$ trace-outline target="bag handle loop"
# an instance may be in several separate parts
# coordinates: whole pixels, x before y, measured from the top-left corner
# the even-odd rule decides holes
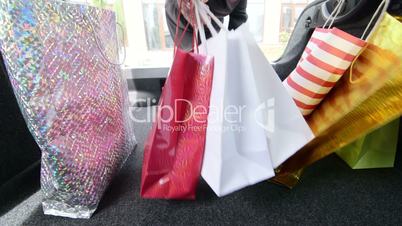
[[[122,62],[114,62],[107,57],[106,53],[102,50],[100,41],[97,35],[92,22],[86,14],[81,10],[83,20],[87,22],[92,32],[91,32],[96,43],[97,47],[100,52],[102,57],[110,64],[116,66],[123,66],[126,60],[127,54],[126,46],[125,48],[124,43],[126,42],[125,37],[125,31],[122,25],[118,22],[116,22],[117,26],[118,26],[122,33],[123,38],[122,36],[123,50],[123,58]],[[119,41],[118,44],[118,49],[120,49],[119,46]]]
[[[333,10],[329,17],[327,19],[323,26],[324,29],[328,29],[332,28],[332,27],[334,23],[336,18],[337,18],[341,11],[343,4],[344,6],[345,0],[339,0],[338,4],[337,5]],[[329,21],[330,23],[328,27],[326,27]]]
[[[362,35],[360,39],[364,40],[368,40],[371,34],[369,35],[364,39],[367,33],[375,18],[378,16],[378,17],[377,21],[371,31],[375,31],[378,27],[380,23],[382,18],[386,12],[390,3],[390,0],[382,0],[382,1],[373,15],[365,30]],[[351,84],[355,84],[361,81],[363,79],[362,78],[354,80],[353,77],[353,69],[356,62],[359,57],[364,51],[367,48],[368,44],[366,44],[360,51],[357,56],[352,62],[349,71],[349,81]]]
[[[369,36],[368,34],[366,38],[364,38],[366,35],[367,34],[370,27],[373,23],[375,18],[378,16],[377,22],[375,23],[373,29],[371,30],[375,31],[381,21],[381,20],[383,16],[386,12],[390,3],[390,0],[382,0],[382,1],[374,13],[371,19],[365,29],[361,37],[362,40],[366,40],[368,39],[370,35]]]

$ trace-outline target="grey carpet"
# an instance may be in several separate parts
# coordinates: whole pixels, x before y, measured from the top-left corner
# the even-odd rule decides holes
[[[142,200],[139,195],[143,149],[143,144],[150,126],[149,124],[136,124],[137,136],[140,143],[135,152],[130,157],[122,170],[110,186],[93,217],[89,220],[77,220],[43,215],[39,201],[36,197],[37,205],[21,206],[16,208],[34,208],[25,211],[32,213],[23,220],[23,225],[156,225],[279,225],[287,224],[294,225],[333,225],[337,224],[368,225],[402,225],[402,173],[400,169],[352,170],[341,160],[337,156],[333,155],[315,164],[306,171],[300,184],[292,190],[267,182],[263,182],[235,193],[223,198],[217,198],[205,183],[201,181],[198,189],[196,201]],[[143,108],[136,114],[143,115],[147,109]],[[7,218],[11,225],[13,217],[8,214]],[[15,213],[15,219],[24,217]]]

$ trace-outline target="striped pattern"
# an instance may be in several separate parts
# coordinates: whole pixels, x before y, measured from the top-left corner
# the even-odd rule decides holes
[[[317,28],[313,33],[311,38],[304,51],[300,61],[295,69],[284,82],[285,87],[293,98],[304,116],[310,115],[335,85],[349,67],[354,59],[366,44],[366,42],[336,28],[328,29]]]

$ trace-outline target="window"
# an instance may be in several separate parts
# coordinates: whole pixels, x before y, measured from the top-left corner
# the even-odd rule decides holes
[[[250,16],[249,22],[263,24],[263,33],[262,37],[258,34],[252,31],[266,57],[271,61],[278,59],[282,54],[286,46],[298,18],[304,9],[312,0],[264,0],[266,1],[249,0],[248,10],[249,18]],[[253,5],[257,4],[258,10],[263,10],[263,17],[258,13],[253,12]]]
[[[173,42],[167,27],[164,7],[166,0],[91,0],[104,7],[113,8],[113,3],[118,3],[120,6],[119,16],[124,22],[126,30],[127,44],[126,43],[127,56],[126,63],[129,67],[140,68],[154,68],[169,67],[172,61],[172,56]],[[249,17],[249,25],[251,31],[267,58],[272,61],[278,59],[282,54],[286,46],[298,18],[308,3],[312,2],[312,0],[248,0],[248,5],[247,10]]]
[[[173,42],[167,27],[165,13],[164,8],[164,4],[159,2],[146,2],[144,1],[142,6],[143,6],[144,19],[145,31],[147,42],[148,50],[164,50],[173,48]]]
[[[283,1],[286,3],[282,3],[282,7],[281,26],[281,31],[291,32],[296,23],[298,18],[304,9],[306,5],[307,2],[300,1],[296,1],[299,3],[293,3],[290,1]]]
[[[251,32],[254,36],[257,42],[263,42],[264,34],[264,19],[265,11],[264,7],[265,5],[264,0],[252,1],[252,0],[248,2],[247,11],[249,18],[248,17],[249,27]]]

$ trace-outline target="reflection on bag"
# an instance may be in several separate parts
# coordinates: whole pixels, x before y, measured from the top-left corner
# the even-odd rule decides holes
[[[337,151],[338,156],[340,156],[351,168],[356,169],[378,168],[382,168],[393,167],[395,159],[397,148],[398,139],[399,123],[399,119],[398,119],[382,127],[344,147]]]
[[[317,136],[317,137],[294,156],[287,161],[281,168],[279,175],[274,179],[278,182],[290,186],[294,186],[298,179],[298,174],[303,168],[352,142],[362,136],[382,126],[399,117],[402,113],[402,69],[401,65],[402,59],[402,52],[397,50],[402,49],[402,42],[400,38],[402,34],[402,24],[391,16],[386,14],[380,23],[378,28],[369,39],[370,44],[358,59],[352,70],[352,75],[357,77],[357,82],[351,84],[346,76],[339,85],[313,114],[308,122]]]
[[[119,67],[110,63],[110,60],[118,61],[118,53],[115,22],[115,16],[113,12],[96,8],[50,0],[22,1],[6,1],[0,2],[0,12],[3,24],[0,29],[0,42],[11,83],[28,127],[42,151],[41,182],[43,196],[43,207],[45,214],[56,215],[77,218],[89,218],[95,210],[106,188],[136,145],[133,128],[133,123],[129,116],[128,94],[126,81],[121,75]]]

